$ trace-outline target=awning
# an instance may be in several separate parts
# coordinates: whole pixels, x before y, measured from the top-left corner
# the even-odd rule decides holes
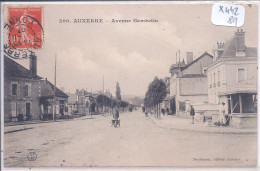
[[[255,87],[246,87],[240,88],[242,87],[233,88],[229,90],[227,90],[220,92],[218,96],[221,96],[233,94],[248,93],[253,94],[257,94],[257,87],[253,86]]]

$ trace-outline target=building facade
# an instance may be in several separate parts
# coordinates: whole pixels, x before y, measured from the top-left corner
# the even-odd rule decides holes
[[[193,55],[190,51],[187,54],[187,60],[189,63],[184,66],[180,67],[171,67],[170,71],[171,75],[170,86],[170,92],[171,104],[171,108],[176,115],[184,117],[189,117],[190,105],[196,105],[208,103],[207,79],[207,66],[213,62],[213,56],[206,52],[199,57],[193,61]]]
[[[4,121],[7,122],[12,121],[35,120],[43,119],[43,115],[48,111],[48,113],[54,113],[52,108],[46,106],[46,105],[51,106],[53,99],[53,91],[54,85],[37,75],[37,57],[32,53],[30,56],[30,69],[27,69],[13,60],[8,57],[4,55]],[[57,88],[56,95],[56,100],[60,100],[55,104],[59,105],[56,108],[60,110],[56,113],[65,113],[66,102],[67,97]]]
[[[240,128],[257,127],[257,48],[247,47],[245,44],[245,32],[239,29],[231,39],[224,43],[217,43],[218,47],[214,51],[214,61],[208,68],[208,87],[209,103],[220,105],[223,101],[226,105],[226,112],[231,115],[230,125],[236,127]],[[218,117],[218,113],[213,116],[214,122]]]

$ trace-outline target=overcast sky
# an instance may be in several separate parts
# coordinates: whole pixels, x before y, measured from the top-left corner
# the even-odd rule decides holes
[[[102,90],[102,80],[104,74],[105,89],[109,89],[114,94],[117,80],[120,85],[122,94],[144,96],[148,86],[155,76],[163,78],[170,75],[169,70],[171,64],[175,63],[175,58],[178,48],[181,53],[181,58],[185,58],[187,51],[194,52],[195,59],[206,50],[212,54],[212,49],[218,40],[223,42],[232,36],[237,28],[233,27],[216,26],[211,23],[211,11],[212,5],[180,5],[175,4],[167,5],[143,5],[139,4],[125,5],[94,5],[86,4],[84,5],[45,5],[43,13],[43,26],[45,35],[42,49],[36,52],[38,56],[38,76],[47,77],[52,83],[54,79],[54,60],[55,52],[57,55],[57,83],[58,87],[65,87],[66,91],[74,92],[78,88],[84,88],[88,90]],[[246,7],[245,22],[241,28],[246,32],[246,45],[257,47],[257,6]],[[63,24],[59,23],[59,19],[68,19],[72,20],[82,18],[86,19],[97,18],[101,18],[108,21],[100,24],[94,23],[75,24],[77,23]],[[111,23],[112,19],[155,19],[160,22],[148,23]],[[29,63],[27,59],[22,63]]]

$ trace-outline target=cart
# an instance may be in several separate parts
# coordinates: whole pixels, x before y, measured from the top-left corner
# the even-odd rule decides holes
[[[116,128],[118,125],[120,128],[120,120],[112,120],[112,125],[110,126],[114,126]]]

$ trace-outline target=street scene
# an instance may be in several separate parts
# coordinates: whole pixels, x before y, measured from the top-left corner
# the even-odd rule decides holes
[[[197,166],[231,166],[249,166],[256,163],[257,150],[254,148],[257,144],[257,135],[217,134],[202,133],[161,128],[156,125],[150,118],[145,116],[141,111],[135,111],[133,112],[127,112],[120,114],[121,126],[118,128],[111,127],[111,122],[112,116],[96,116],[92,119],[85,117],[75,120],[60,122],[54,122],[38,124],[22,125],[14,129],[21,129],[21,131],[13,132],[12,126],[6,127],[5,142],[5,148],[4,165],[10,167],[33,167],[56,166],[60,167],[77,166],[89,167],[108,166],[180,166],[184,165],[188,167]],[[38,155],[36,161],[28,161],[27,154],[32,151]]]
[[[218,25],[210,20],[212,4],[131,4],[73,4],[47,4],[31,6],[25,5],[4,4],[3,53],[1,66],[4,71],[2,116],[3,122],[3,136],[2,161],[4,168],[61,167],[144,167],[255,167],[257,163],[258,106],[257,83],[258,77],[257,28],[258,3],[237,5],[227,4],[216,6],[221,9],[225,7],[226,15],[231,18],[238,17],[234,9],[245,9],[247,14],[241,28],[236,25]]]

